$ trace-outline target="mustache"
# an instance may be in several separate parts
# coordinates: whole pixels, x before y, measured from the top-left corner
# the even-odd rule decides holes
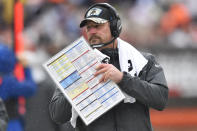
[[[94,35],[90,37],[89,40],[90,42],[91,40],[96,38],[97,39],[101,39],[99,36],[95,35]]]

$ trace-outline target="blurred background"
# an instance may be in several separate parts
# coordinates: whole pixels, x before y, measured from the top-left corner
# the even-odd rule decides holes
[[[151,109],[151,117],[155,131],[197,131],[197,68],[197,1],[195,0],[0,0],[0,42],[8,45],[13,49],[16,38],[14,30],[16,26],[13,22],[22,17],[23,23],[20,25],[22,30],[20,34],[24,48],[23,52],[32,71],[34,79],[38,85],[38,89],[35,95],[27,100],[27,103],[25,119],[25,127],[26,131],[41,131],[45,130],[50,131],[57,131],[66,130],[64,126],[57,125],[51,121],[48,111],[48,105],[53,93],[55,86],[42,66],[43,63],[83,34],[83,29],[79,29],[79,24],[82,19],[87,8],[92,4],[98,2],[108,2],[117,8],[122,21],[123,29],[120,37],[125,40],[131,43],[138,49],[142,51],[149,52],[155,55],[159,62],[163,67],[170,90],[169,97],[169,101],[166,109],[162,113]],[[15,5],[18,1],[22,3],[19,9],[14,11]]]

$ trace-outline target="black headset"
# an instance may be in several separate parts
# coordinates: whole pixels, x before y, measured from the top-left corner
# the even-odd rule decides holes
[[[119,37],[119,35],[121,32],[122,28],[121,21],[116,9],[114,7],[107,3],[97,3],[89,7],[85,14],[85,16],[87,15],[88,11],[94,7],[98,6],[103,7],[109,10],[112,15],[110,22],[109,20],[110,24],[110,30],[113,37],[115,38]]]

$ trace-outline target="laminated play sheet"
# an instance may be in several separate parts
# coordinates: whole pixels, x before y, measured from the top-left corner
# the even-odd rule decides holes
[[[85,37],[81,37],[75,41],[67,47],[55,55],[47,61],[44,65],[45,68],[51,77],[63,93],[65,97],[71,104],[77,112],[82,119],[86,125],[88,125],[120,102],[125,98],[122,92],[117,85],[113,81],[109,80],[106,82],[99,82],[100,78],[101,78],[102,74],[96,77],[95,78],[94,73],[96,72],[95,68],[100,64],[103,57],[91,48],[84,38]]]

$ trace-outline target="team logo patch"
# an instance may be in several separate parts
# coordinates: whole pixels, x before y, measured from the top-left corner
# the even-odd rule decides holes
[[[131,60],[128,60],[128,65],[129,63],[128,68],[128,72],[130,72],[133,68]]]
[[[99,16],[102,11],[100,8],[93,8],[87,13],[86,17],[93,16]]]

